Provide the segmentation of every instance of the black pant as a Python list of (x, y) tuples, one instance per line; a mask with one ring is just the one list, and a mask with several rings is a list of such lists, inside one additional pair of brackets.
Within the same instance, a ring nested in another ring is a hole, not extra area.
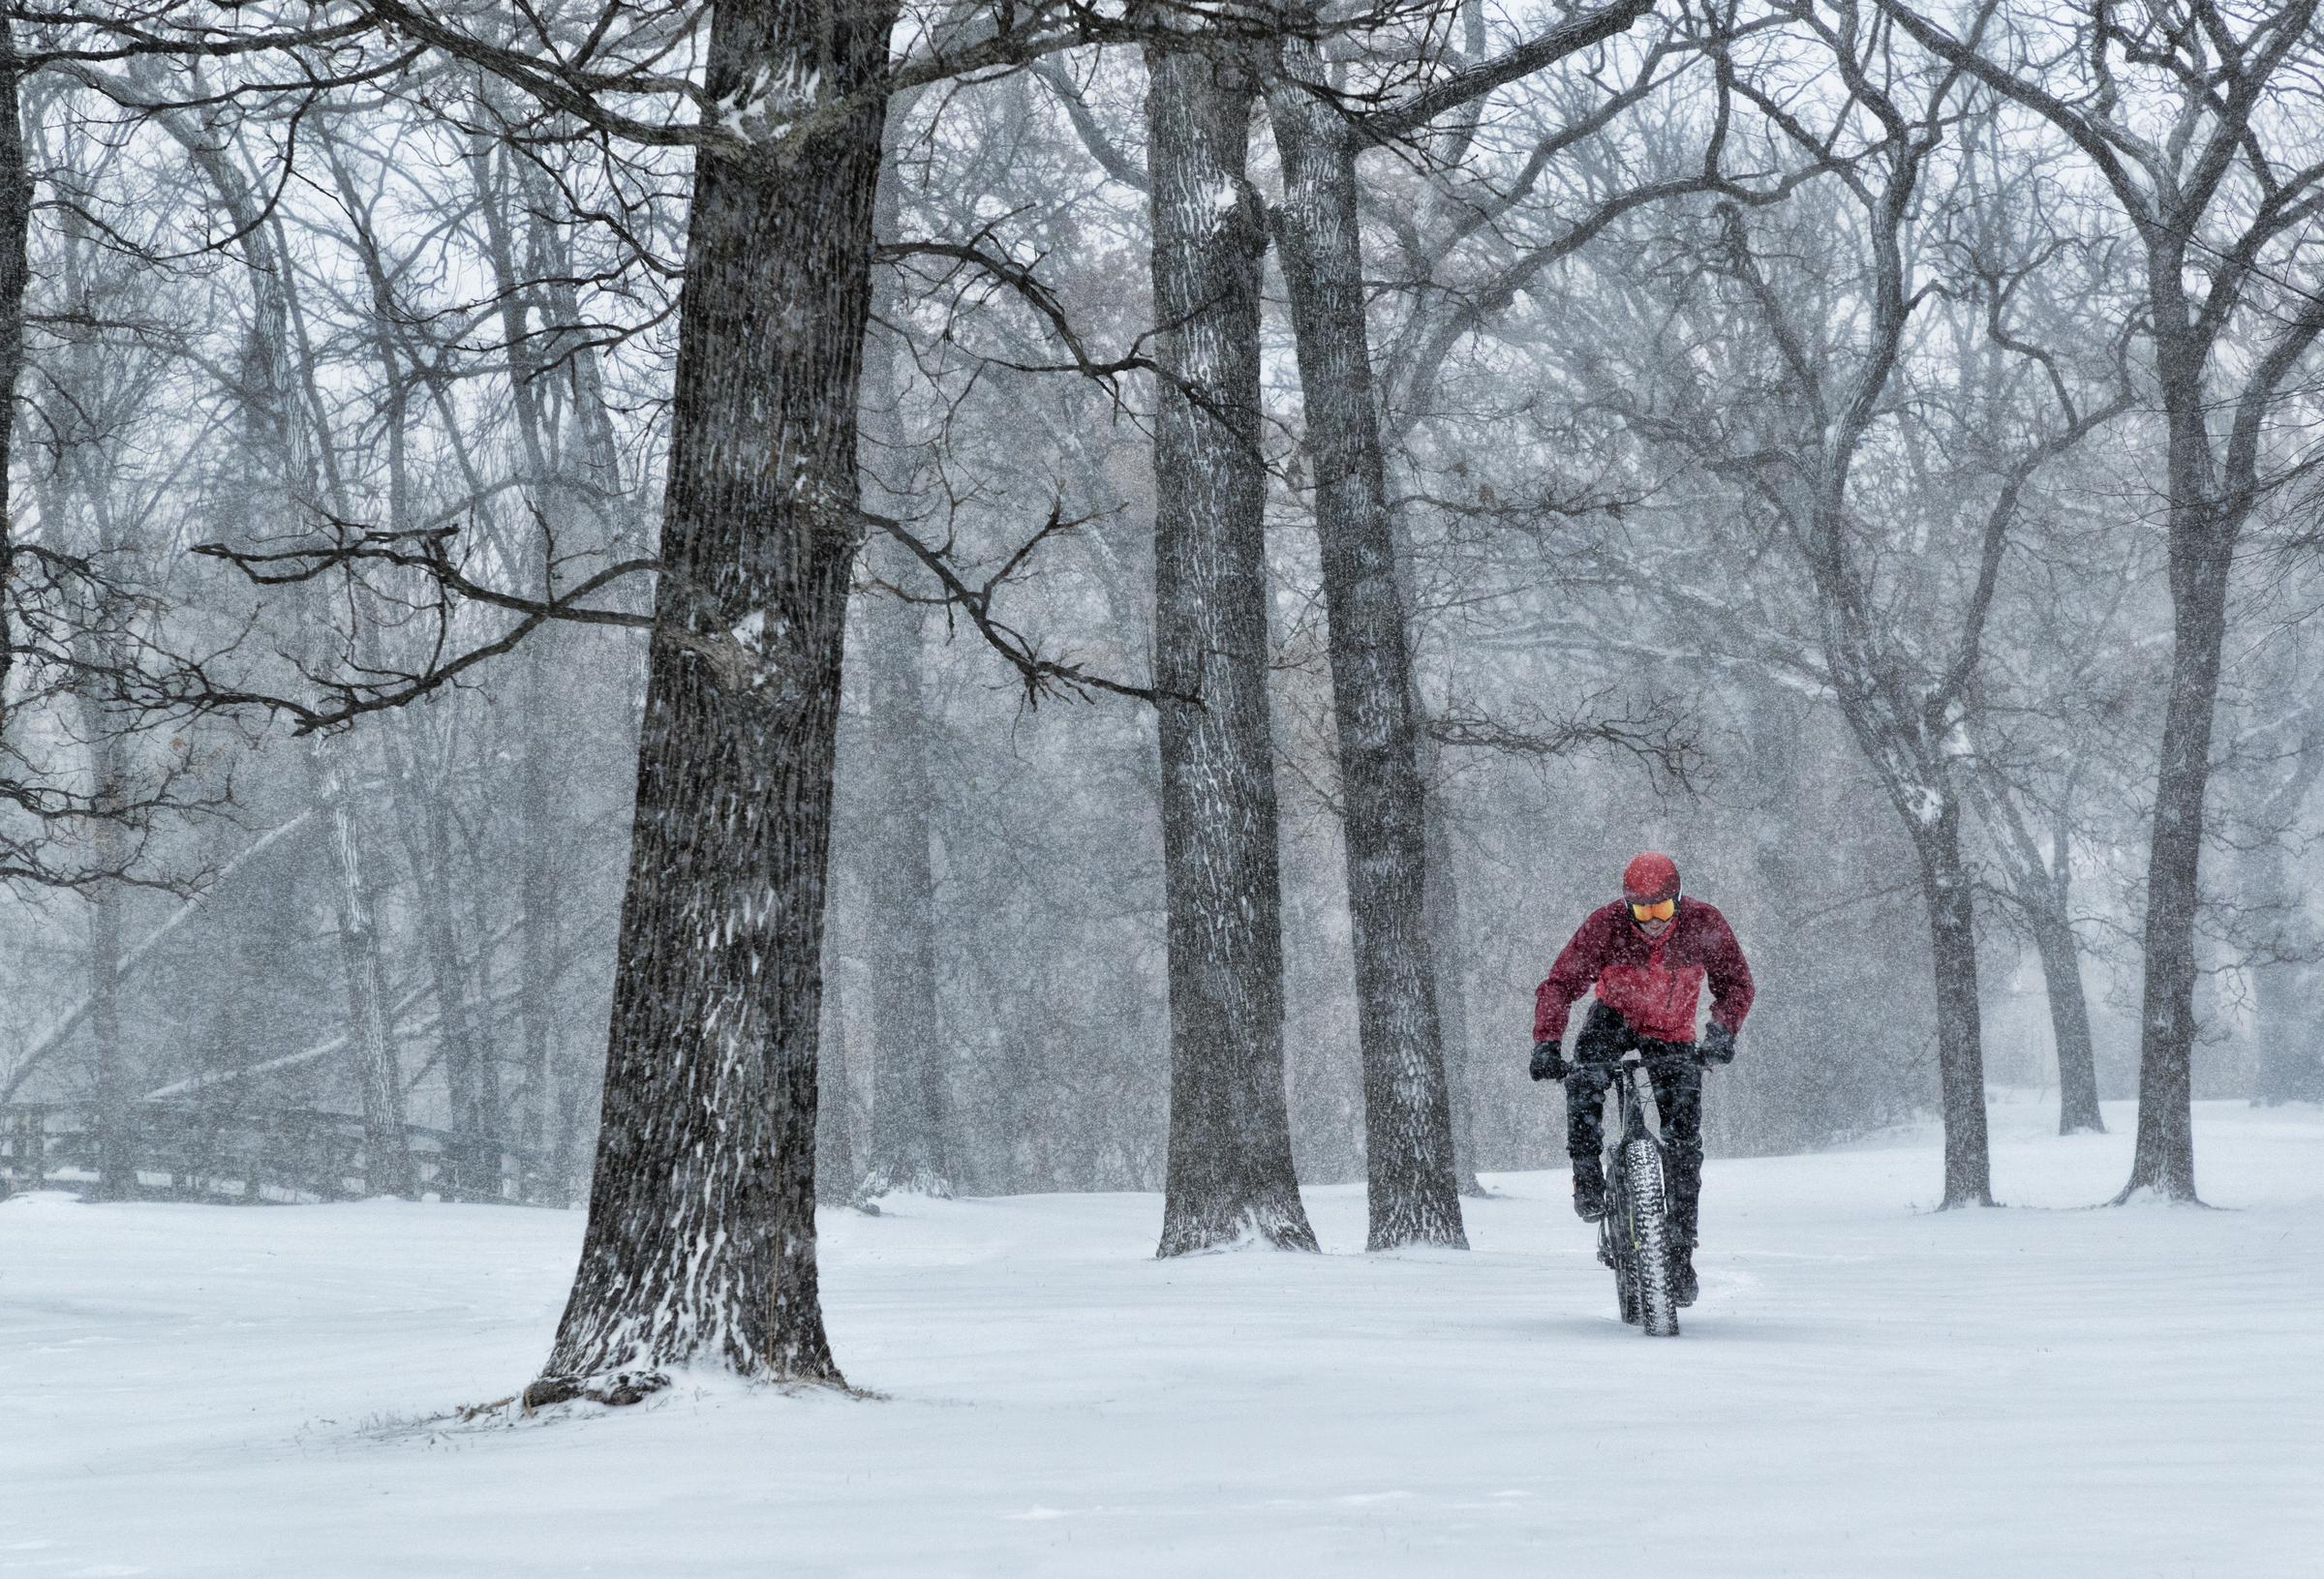
[(1675, 1243), (1689, 1248), (1696, 1244), (1702, 1158), (1701, 1128), (1701, 1071), (1690, 1045), (1667, 1043), (1641, 1036), (1608, 1007), (1593, 1003), (1575, 1048), (1575, 1072), (1566, 1083), (1569, 1154), (1575, 1168), (1598, 1172), (1603, 1142), (1604, 1098), (1616, 1078), (1615, 1061), (1635, 1048), (1646, 1059), (1670, 1168), (1671, 1212)]

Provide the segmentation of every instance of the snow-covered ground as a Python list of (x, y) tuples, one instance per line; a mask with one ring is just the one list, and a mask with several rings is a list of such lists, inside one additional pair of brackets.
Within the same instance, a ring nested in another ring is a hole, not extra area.
[(825, 1219), (825, 1297), (835, 1348), (866, 1400), (690, 1385), (625, 1412), (453, 1426), (430, 1417), (510, 1392), (543, 1356), (580, 1234), (576, 1214), (382, 1203), (327, 1207), (84, 1206), (51, 1194), (0, 1203), (0, 1573), (260, 1576), (678, 1575), (1658, 1575), (2282, 1576), (2324, 1574), (2324, 1113), (2208, 1105), (2198, 1115), (2198, 1177), (2217, 1209), (2076, 1210), (2120, 1187), (2133, 1114), (2109, 1108), (2113, 1136), (2059, 1140), (2034, 1103), (1996, 1108), (1996, 1186), (2012, 1210), (1932, 1213), (1940, 1165), (1925, 1134), (1829, 1155), (1714, 1163), (1707, 1194), (1702, 1299), (1674, 1342), (1625, 1329), (1558, 1173), (1495, 1176), (1498, 1199), (1468, 1205), (1475, 1252), (1363, 1256), (1360, 1188), (1308, 1193), (1329, 1254), (1151, 1260), (1160, 1204), (1147, 1195), (901, 1202), (886, 1216)]

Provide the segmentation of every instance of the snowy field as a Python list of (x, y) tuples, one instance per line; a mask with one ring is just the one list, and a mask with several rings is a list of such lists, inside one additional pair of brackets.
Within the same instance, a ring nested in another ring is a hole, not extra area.
[(2198, 1177), (2217, 1209), (2076, 1210), (2120, 1186), (2133, 1114), (2110, 1106), (2111, 1137), (2057, 1139), (2034, 1103), (1996, 1108), (1996, 1186), (2012, 1210), (1931, 1213), (1940, 1166), (1930, 1136), (1816, 1156), (1711, 1165), (1700, 1301), (1675, 1342), (1625, 1329), (1558, 1174), (1495, 1175), (1496, 1199), (1468, 1203), (1475, 1252), (1363, 1256), (1360, 1188), (1309, 1192), (1326, 1257), (1243, 1253), (1156, 1263), (1157, 1197), (1095, 1196), (902, 1202), (887, 1216), (827, 1215), (824, 1295), (841, 1362), (874, 1402), (689, 1384), (630, 1412), (447, 1425), (443, 1412), (518, 1387), (544, 1354), (580, 1234), (577, 1214), (391, 1203), (287, 1208), (80, 1205), (54, 1194), (0, 1203), (0, 1574), (288, 1576), (616, 1575), (1658, 1575), (2292, 1576), (2324, 1574), (2324, 1113), (2212, 1105), (2199, 1111)]

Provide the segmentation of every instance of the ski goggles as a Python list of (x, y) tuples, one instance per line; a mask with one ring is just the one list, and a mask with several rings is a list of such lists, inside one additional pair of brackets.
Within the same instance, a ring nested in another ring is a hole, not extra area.
[(1629, 910), (1635, 920), (1639, 922), (1658, 921), (1667, 921), (1672, 918), (1675, 912), (1677, 899), (1673, 897), (1647, 903), (1629, 901)]

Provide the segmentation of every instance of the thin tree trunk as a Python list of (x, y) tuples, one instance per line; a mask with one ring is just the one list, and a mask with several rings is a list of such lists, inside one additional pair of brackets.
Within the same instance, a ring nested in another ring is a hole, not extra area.
[[(873, 1043), (872, 1139), (858, 1195), (866, 1199), (898, 1190), (949, 1198), (954, 1187), (946, 1139), (944, 1089), (936, 999), (934, 933), (936, 896), (930, 841), (933, 794), (926, 755), (928, 725), (922, 691), (924, 605), (872, 592), (863, 611), (868, 767), (879, 779), (864, 851), (867, 902), (873, 920), (869, 935)], [(900, 553), (880, 554), (885, 576), (908, 574)]]
[[(550, 1204), (568, 1205), (579, 1194), (573, 1172), (579, 1096), (562, 1059), (555, 996), (561, 924), (558, 878), (567, 832), (557, 810), (555, 757), (563, 741), (563, 719), (554, 677), (564, 656), (564, 633), (551, 628), (528, 641), (521, 665), (526, 691), (517, 797), (520, 854), (517, 1023), (524, 1086), (518, 1138), (533, 1166), (533, 1192)], [(591, 348), (558, 344), (578, 319), (569, 286), (560, 286), (570, 268), (558, 231), (544, 217), (555, 208), (531, 183), (532, 166), (514, 177), (495, 180), (495, 160), (509, 158), (479, 136), (472, 145), (470, 164), (485, 222), (486, 255), (493, 276), (512, 408), (527, 465), (544, 493), (565, 483), (564, 446), (554, 445), (541, 387), (543, 357), (535, 353), (528, 314), (528, 279), (518, 262), (508, 210), (519, 201), (533, 214), (532, 246), (556, 256), (536, 260), (532, 276), (545, 278), (547, 354), (571, 358), (574, 412), (587, 486), (574, 493), (600, 511), (614, 487), (615, 459)]]
[(2071, 922), (2071, 811), (2075, 782), (2070, 774), (2058, 793), (2050, 847), (2046, 852), (2028, 825), (2009, 783), (1972, 777), (1970, 785), (2041, 964), (2060, 1077), (2060, 1135), (2105, 1132), (2097, 1096), (2095, 1054), (2079, 944)]
[[(120, 885), (102, 880), (92, 894), (87, 962), (91, 992), (92, 1101), (95, 1122), (96, 1199), (110, 1200), (130, 1199), (138, 1193), (134, 1120), (123, 1064), (118, 1003), (122, 957)], [(119, 821), (102, 814), (108, 805), (117, 805), (126, 775), (119, 740), (102, 719), (95, 719), (96, 804), (101, 811), (92, 834), (93, 853), (101, 872), (120, 871), (128, 844)]]
[(2060, 1135), (2105, 1132), (2098, 1101), (2095, 1062), (2095, 1048), (2089, 1016), (2079, 943), (2065, 915), (2062, 895), (2056, 907), (2032, 915), (2032, 929), (2044, 979), (2060, 1078)]
[[(79, 736), (89, 751), (92, 863), (101, 879), (87, 891), (88, 926), (85, 963), (89, 985), (82, 1017), (88, 1028), (91, 1164), (97, 1177), (94, 1198), (108, 1200), (132, 1199), (137, 1192), (134, 1123), (120, 1043), (119, 989), (124, 968), (121, 888), (107, 875), (120, 873), (129, 849), (124, 830), (114, 816), (127, 786), (128, 767), (116, 721), (107, 716), (97, 689), (101, 676), (121, 672), (121, 654), (111, 629), (111, 592), (99, 582), (84, 583), (70, 644), (87, 680), (75, 692)], [(40, 515), (52, 538), (65, 542), (73, 530), (73, 496), (78, 495), (90, 525), (89, 540), (72, 545), (104, 563), (121, 549), (107, 495), (112, 479), (97, 449), (103, 436), (83, 431), (89, 415), (102, 408), (93, 341), (77, 340), (50, 377), (61, 385), (62, 409), (45, 413), (56, 446), (52, 465), (36, 469), (33, 480)], [(75, 299), (86, 288), (78, 262), (92, 237), (77, 215), (67, 216), (69, 251), (61, 286)]]
[(569, 1204), (576, 1196), (571, 1170), (572, 1125), (566, 1121), (568, 1078), (560, 1061), (555, 994), (560, 922), (557, 871), (566, 830), (556, 812), (549, 717), (552, 686), (548, 666), (553, 643), (540, 643), (526, 656), (526, 738), (518, 771), (518, 818), (522, 844), (518, 893), (520, 920), (516, 1014), (525, 1084), (521, 1125), (522, 1144), (533, 1162), (538, 1198), (552, 1204)]
[(1155, 431), (1155, 630), (1166, 903), (1172, 1073), (1162, 1257), (1196, 1252), (1255, 1236), (1281, 1249), (1316, 1249), (1294, 1171), (1285, 1091), (1278, 824), (1269, 721), (1268, 599), (1264, 531), (1266, 478), (1260, 444), (1259, 271), (1267, 238), (1244, 169), (1254, 93), (1249, 66), (1222, 46), (1214, 51), (1148, 48), (1147, 138), (1156, 357), (1162, 368)]
[(1944, 1154), (1943, 1208), (1993, 1204), (1981, 1040), (1980, 1007), (1972, 885), (1960, 855), (1958, 804), (1947, 796), (1936, 820), (1914, 831), (1932, 943)]
[(853, 1199), (850, 1186), (858, 1177), (847, 1096), (848, 1078), (842, 976), (827, 968), (822, 1028), (818, 1047), (818, 1082), (816, 1185), (818, 1204), (842, 1207)]
[(345, 774), (343, 739), (319, 734), (310, 739), (307, 758), (314, 802), (322, 812), (334, 867), (337, 933), (365, 1133), (367, 1189), (374, 1195), (417, 1196), (419, 1183), (407, 1131), (402, 1080), (395, 1042), (388, 1025), (375, 919), (376, 909), (363, 866), (358, 826)]
[(2029, 840), (2027, 875), (2038, 881), (2028, 896), (2036, 918), (2036, 945), (2041, 954), (2060, 1075), (2061, 1108), (2060, 1134), (2104, 1133), (2080, 945), (2071, 919), (2072, 870), (2070, 812), (2073, 783), (2070, 777), (2060, 798), (2047, 859)]
[(604, 388), (600, 354), (582, 314), (568, 234), (548, 219), (559, 207), (554, 187), (536, 167), (526, 163), (520, 176), (533, 221), (534, 273), (543, 279), (544, 310), (556, 331), (541, 349), (544, 359), (567, 372), (581, 484), (615, 509), (617, 556), (642, 547), (640, 512), (622, 501), (623, 479), (620, 450)]
[(1364, 1092), (1370, 1248), (1415, 1242), (1464, 1245), (1428, 922), (1426, 820), (1412, 700), (1412, 678), (1364, 320), (1354, 148), (1344, 114), (1295, 79), (1321, 79), (1321, 64), (1312, 46), (1289, 40), (1268, 92), (1285, 186), (1276, 220), (1296, 338), (1315, 491), (1334, 704)]
[[(855, 1196), (867, 1200), (895, 1191), (949, 1198), (954, 1187), (937, 1000), (936, 898), (932, 844), (935, 796), (927, 754), (933, 723), (924, 697), (927, 605), (873, 590), (863, 596), (860, 632), (867, 717), (865, 770), (874, 784), (862, 855), (867, 904), (874, 921), (868, 933), (873, 1059), (872, 1135)], [(909, 501), (880, 482), (905, 462), (898, 345), (883, 331), (868, 347), (866, 432), (873, 458), (869, 470), (874, 504), (883, 514), (902, 515)], [(923, 575), (899, 544), (883, 539), (867, 548), (876, 578), (892, 586), (911, 586)], [(901, 194), (892, 173), (883, 173), (875, 226), (882, 241), (899, 240)]]
[[(535, 1400), (571, 1395), (591, 1378), (706, 1361), (747, 1376), (840, 1382), (821, 1319), (815, 1253), (814, 1165), (825, 891), (844, 611), (858, 529), (857, 415), (884, 101), (870, 96), (793, 158), (706, 148), (698, 155), (681, 309), (668, 468), (628, 883), (623, 910), (597, 1154), (579, 1270)], [(823, 99), (859, 93), (883, 72), (894, 7), (807, 8), (736, 0), (715, 9), (704, 69), (709, 102), (802, 84)], [(800, 106), (769, 104), (770, 119)]]
[[(163, 114), (158, 123), (182, 144), (237, 224), (239, 244), (254, 286), (254, 322), (243, 348), (241, 377), (248, 447), (275, 530), (294, 533), (312, 527), (316, 508), (327, 501), (334, 515), (348, 516), (300, 312), (278, 216), (269, 217), (222, 148), (186, 115)], [(341, 760), (343, 742), (318, 734), (309, 740), (306, 762), (311, 802), (324, 826), (334, 860), (339, 943), (349, 1009), (349, 1047), (354, 1051), (367, 1146), (366, 1183), (374, 1193), (415, 1196), (419, 1181), (410, 1149), (394, 1039), (388, 1031), (371, 897), (362, 870), (355, 815)], [(300, 613), (304, 640), (318, 642), (328, 619), (314, 608), (312, 590)]]
[(443, 789), (421, 784), (413, 759), (390, 731), (382, 736), (389, 759), (405, 850), (413, 880), (412, 904), (437, 1004), (436, 1034), (448, 1093), (453, 1144), (447, 1152), (441, 1193), (447, 1199), (493, 1201), (501, 1199), (501, 1109), (497, 1062), (475, 1014), (475, 984), (451, 902), (453, 865)]
[[(1451, 811), (1439, 790), (1432, 786), (1424, 791), (1428, 861), (1426, 891), (1427, 925), (1443, 1044), (1455, 1182), (1462, 1195), (1480, 1199), (1487, 1194), (1479, 1176), (1475, 1126), (1474, 1048), (1468, 1013), (1465, 965), (1467, 949), (1459, 882), (1450, 834)], [(1431, 758), (1423, 744), (1423, 775)], [(1415, 687), (1415, 716), (1419, 716), (1419, 692)]]

